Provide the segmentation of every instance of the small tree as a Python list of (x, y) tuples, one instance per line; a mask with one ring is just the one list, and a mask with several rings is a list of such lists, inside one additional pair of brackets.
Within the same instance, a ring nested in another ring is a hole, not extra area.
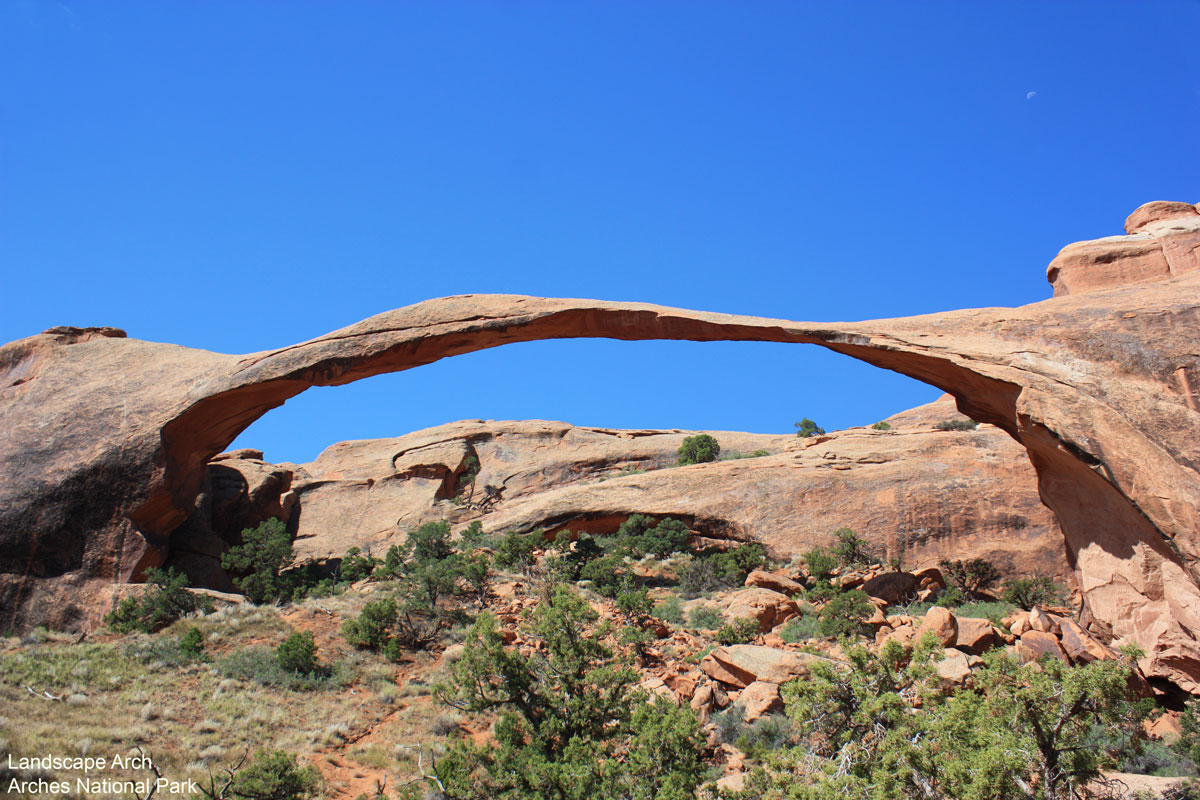
[(939, 568), (944, 576), (956, 587), (973, 599), (977, 598), (980, 594), (996, 585), (1002, 576), (999, 570), (991, 561), (980, 558), (976, 558), (965, 561), (959, 560), (952, 561), (944, 559), (939, 562)]
[(1025, 610), (1030, 610), (1035, 606), (1051, 605), (1062, 600), (1062, 590), (1047, 576), (1036, 574), (1029, 578), (1012, 578), (1006, 582), (1004, 588), (1003, 599), (1016, 605)]
[(638, 672), (623, 665), (604, 640), (610, 632), (587, 603), (564, 586), (558, 586), (531, 614), (524, 627), (529, 638), (546, 643), (544, 649), (526, 654), (504, 647), (494, 616), (482, 614), (468, 634), (463, 655), (451, 666), (452, 684), (438, 688), (438, 697), (458, 708), (474, 712), (498, 710), (494, 741), (478, 747), (468, 741), (458, 741), (435, 767), (446, 796), (476, 800), (499, 797), (586, 800), (602, 797), (656, 798), (678, 800), (692, 797), (704, 774), (700, 753), (705, 738), (692, 711), (661, 699), (650, 705), (637, 688)]
[(292, 596), (288, 583), (280, 578), (282, 572), (291, 564), (293, 557), (292, 539), (281, 520), (273, 517), (253, 529), (247, 528), (242, 531), (243, 544), (232, 547), (221, 556), (222, 567), (235, 573), (233, 583), (253, 604), (260, 604), (269, 600), (288, 600)]
[(188, 614), (200, 611), (206, 615), (215, 611), (211, 597), (188, 591), (189, 576), (172, 568), (164, 571), (154, 566), (146, 571), (145, 580), (150, 587), (139, 597), (130, 596), (121, 600), (116, 607), (104, 616), (104, 623), (118, 633), (128, 633), (134, 631), (155, 632)]
[(816, 583), (827, 583), (832, 575), (833, 570), (837, 568), (838, 562), (836, 557), (824, 548), (819, 546), (802, 555), (809, 574)]
[(800, 421), (793, 424), (797, 429), (797, 436), (801, 438), (807, 438), (818, 435), (822, 435), (826, 433), (825, 429), (820, 428), (812, 419), (804, 418)]
[(859, 538), (853, 530), (847, 527), (843, 527), (834, 532), (835, 540), (832, 551), (841, 566), (851, 566), (867, 564), (871, 557), (867, 549), (866, 542)]
[(250, 765), (236, 773), (228, 790), (229, 796), (237, 800), (302, 800), (314, 796), (320, 781), (319, 771), (313, 766), (300, 767), (295, 756), (279, 750), (259, 750)]
[(318, 670), (314, 637), (311, 631), (295, 632), (278, 646), (276, 652), (277, 661), (282, 669), (288, 672), (303, 674), (312, 674)]
[(867, 629), (864, 623), (874, 612), (875, 608), (866, 593), (858, 589), (840, 593), (831, 598), (820, 611), (818, 629), (823, 636), (832, 637), (857, 636), (865, 634)]
[(678, 462), (680, 466), (718, 461), (721, 448), (716, 439), (708, 434), (698, 434), (693, 436), (686, 437), (678, 450)]

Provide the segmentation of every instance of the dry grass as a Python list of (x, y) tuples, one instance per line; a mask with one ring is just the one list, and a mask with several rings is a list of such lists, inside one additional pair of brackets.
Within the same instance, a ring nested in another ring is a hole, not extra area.
[[(416, 765), (408, 745), (423, 742), (427, 748), (444, 740), (430, 732), (430, 723), (442, 710), (430, 694), (430, 686), (442, 679), (435, 655), (417, 654), (400, 666), (348, 646), (338, 633), (343, 620), (358, 613), (371, 594), (356, 593), (308, 601), (288, 608), (242, 606), (224, 609), (204, 618), (183, 620), (156, 636), (102, 637), (97, 641), (75, 645), (73, 638), (48, 634), (0, 641), (0, 764), (8, 757), (91, 755), (109, 757), (146, 750), (167, 779), (202, 781), (210, 772), (262, 747), (285, 749), (318, 766), (326, 779), (326, 796), (351, 799), (386, 775), (391, 786), (414, 775)], [(294, 630), (313, 630), (322, 663), (339, 665), (348, 680), (297, 690), (226, 677), (218, 667), (231, 652), (250, 648), (271, 649)], [(203, 631), (208, 662), (190, 661), (178, 655), (177, 640), (193, 624)], [(138, 780), (150, 777), (148, 772), (106, 770), (91, 777)], [(32, 695), (24, 686), (64, 698), (58, 701)], [(62, 794), (9, 794), (14, 797), (61, 798)], [(188, 797), (159, 790), (155, 798)], [(75, 781), (76, 773), (63, 773), (53, 779)]]

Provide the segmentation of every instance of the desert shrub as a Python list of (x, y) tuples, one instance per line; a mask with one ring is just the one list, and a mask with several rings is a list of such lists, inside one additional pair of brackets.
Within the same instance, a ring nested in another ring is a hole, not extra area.
[(726, 582), (711, 559), (697, 557), (687, 562), (678, 571), (678, 588), (683, 597), (692, 598), (722, 588)]
[(382, 563), (381, 559), (374, 558), (369, 554), (363, 555), (359, 547), (351, 547), (347, 551), (340, 564), (337, 573), (339, 580), (350, 583), (354, 583), (372, 576), (375, 571)]
[(277, 750), (263, 749), (257, 752), (249, 765), (235, 773), (233, 780), (228, 789), (228, 795), (236, 800), (302, 800), (315, 796), (320, 783), (320, 774), (315, 766), (300, 767), (296, 756)]
[(588, 563), (605, 555), (604, 550), (592, 535), (585, 533), (580, 533), (573, 541), (571, 531), (565, 530), (559, 533), (555, 540), (554, 546), (561, 552), (564, 568), (564, 580), (572, 582), (580, 580), (583, 569)]
[(525, 654), (504, 646), (495, 617), (483, 613), (467, 635), (463, 656), (452, 664), (450, 685), (438, 688), (439, 697), (455, 707), (472, 713), (499, 712), (493, 740), (481, 745), (461, 739), (438, 761), (435, 769), (446, 796), (478, 798), (685, 798), (693, 796), (705, 770), (699, 755), (705, 739), (693, 712), (660, 698), (648, 703), (638, 688), (639, 673), (621, 663), (605, 641), (608, 631), (585, 601), (561, 584), (534, 609), (523, 630), (529, 638), (546, 643), (542, 651)]
[(811, 578), (818, 583), (827, 583), (832, 575), (833, 570), (837, 568), (838, 562), (837, 557), (823, 547), (817, 546), (803, 555), (806, 567)]
[(646, 515), (635, 514), (625, 520), (614, 535), (612, 548), (617, 552), (637, 558), (641, 558), (647, 554), (662, 558), (672, 553), (689, 551), (688, 543), (690, 536), (690, 531), (684, 523), (671, 518), (665, 518), (660, 521)]
[(746, 730), (745, 713), (744, 707), (738, 704), (734, 704), (718, 712), (711, 717), (716, 729), (718, 741), (724, 744), (732, 744), (738, 740)]
[(873, 424), (871, 427), (876, 430), (885, 431), (890, 430), (892, 426), (888, 422), (884, 421), (880, 421)]
[(365, 649), (380, 650), (384, 648), (391, 637), (391, 630), (397, 621), (398, 611), (397, 604), (394, 598), (385, 598), (377, 601), (368, 602), (356, 618), (347, 620), (343, 623), (342, 630), (343, 637), (352, 645)]
[(761, 758), (765, 753), (778, 750), (792, 743), (795, 738), (795, 729), (791, 721), (784, 715), (773, 714), (761, 717), (743, 728), (734, 739), (736, 746), (751, 758)]
[(281, 520), (273, 518), (262, 523), (256, 528), (242, 530), (243, 545), (233, 546), (221, 556), (221, 567), (234, 573), (233, 583), (252, 603), (259, 604), (270, 601), (291, 599), (294, 587), (289, 581), (281, 580), (281, 574), (291, 564), (293, 557), (292, 538)]
[(317, 672), (318, 668), (314, 637), (311, 631), (295, 632), (276, 647), (276, 657), (280, 667), (287, 672), (303, 674), (311, 674)]
[(678, 456), (677, 464), (681, 466), (718, 461), (720, 453), (720, 446), (716, 439), (708, 434), (699, 434), (692, 436), (686, 437), (677, 452)]
[(804, 417), (800, 422), (793, 423), (797, 430), (797, 436), (801, 438), (808, 438), (813, 436), (825, 434), (826, 430), (820, 427), (812, 420)]
[(180, 639), (178, 644), (181, 654), (186, 658), (197, 660), (201, 660), (205, 658), (205, 648), (204, 635), (198, 626), (190, 626)]
[(474, 520), (461, 532), (461, 539), (462, 547), (468, 550), (487, 546), (491, 537), (485, 534), (481, 520)]
[(941, 431), (972, 431), (977, 429), (978, 423), (972, 420), (958, 419), (951, 419), (937, 422), (934, 426), (935, 429)]
[(1025, 610), (1030, 610), (1035, 606), (1053, 605), (1062, 601), (1064, 593), (1061, 587), (1054, 583), (1052, 579), (1047, 576), (1035, 575), (1029, 578), (1011, 578), (1004, 584), (1003, 599), (1020, 607)]
[(819, 618), (815, 615), (807, 615), (791, 618), (778, 633), (785, 642), (793, 643), (821, 636)]
[(765, 547), (757, 542), (750, 542), (741, 544), (731, 549), (701, 554), (705, 558), (712, 561), (726, 586), (737, 586), (742, 585), (746, 577), (751, 571), (767, 566), (768, 559)]
[(534, 552), (544, 540), (544, 532), (540, 529), (527, 534), (512, 532), (506, 533), (497, 546), (494, 559), (497, 566), (507, 569), (520, 569), (528, 566), (534, 561)]
[(957, 587), (971, 599), (975, 599), (981, 593), (997, 585), (1002, 576), (999, 569), (990, 561), (980, 558), (965, 560), (941, 560), (938, 566), (944, 576), (952, 585)]
[(708, 605), (703, 605), (697, 607), (692, 610), (688, 617), (688, 624), (690, 628), (704, 630), (715, 630), (721, 626), (724, 622), (724, 617), (720, 610), (714, 606)]
[[(984, 666), (975, 672), (972, 688), (948, 694), (933, 669), (942, 649), (931, 635), (911, 650), (890, 642), (876, 654), (857, 646), (846, 649), (845, 664), (816, 662), (807, 680), (788, 683), (781, 690), (802, 747), (764, 754), (767, 770), (752, 781), (753, 797), (841, 800), (847, 797), (1000, 799), (1031, 798), (1054, 800), (1087, 796), (1085, 788), (1105, 769), (1120, 763), (1121, 749), (1133, 743), (1152, 703), (1129, 696), (1129, 659), (1072, 667), (1051, 657), (1022, 666), (999, 650), (984, 657)], [(1107, 728), (1121, 744), (1114, 750), (1090, 746), (1089, 739), (1096, 724)]]
[(834, 531), (835, 541), (832, 547), (832, 553), (841, 566), (850, 566), (863, 565), (869, 563), (871, 559), (866, 543), (851, 529), (844, 527)]
[(290, 671), (281, 666), (277, 649), (267, 646), (250, 646), (231, 651), (217, 661), (217, 667), (224, 676), (238, 680), (251, 681), (264, 685), (297, 691), (317, 690), (333, 686), (345, 685), (353, 680), (352, 671), (339, 661), (328, 668), (306, 673)]
[(963, 604), (966, 600), (966, 596), (962, 590), (955, 586), (949, 586), (942, 590), (937, 597), (934, 605), (939, 607), (948, 608), (957, 608)]
[(738, 618), (719, 627), (713, 636), (719, 644), (726, 646), (747, 643), (760, 633), (758, 620), (751, 618)]
[(472, 454), (464, 458), (462, 471), (459, 475), (457, 482), (455, 494), (460, 497), (465, 493), (469, 493), (473, 492), (475, 482), (480, 470), (480, 463), (476, 455)]
[(681, 598), (676, 595), (671, 595), (653, 607), (652, 612), (653, 616), (665, 622), (675, 625), (681, 625), (684, 621), (684, 615)]
[(193, 593), (186, 588), (189, 582), (188, 575), (170, 568), (166, 571), (154, 567), (147, 570), (145, 574), (146, 583), (154, 587), (145, 591), (140, 597), (129, 596), (123, 599), (103, 617), (105, 624), (117, 633), (129, 633), (135, 631), (154, 632), (184, 616), (199, 611), (206, 614), (214, 612), (213, 600), (206, 595)]
[(606, 596), (615, 598), (619, 592), (631, 586), (633, 580), (626, 571), (624, 559), (615, 553), (611, 553), (588, 561), (580, 571), (580, 579), (589, 581), (594, 590)]
[(839, 593), (827, 602), (819, 614), (819, 630), (821, 635), (829, 637), (857, 636), (867, 634), (867, 627), (862, 623), (873, 615), (875, 609), (865, 592), (858, 589)]

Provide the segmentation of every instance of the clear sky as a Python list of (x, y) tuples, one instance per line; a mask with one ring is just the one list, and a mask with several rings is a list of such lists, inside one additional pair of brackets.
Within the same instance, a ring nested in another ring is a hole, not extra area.
[[(1068, 242), (1119, 233), (1124, 216), (1149, 199), (1200, 201), (1200, 4), (1193, 2), (613, 2), (54, 2), (2, 0), (0, 18), (0, 341), (18, 339), (58, 324), (118, 326), (134, 337), (226, 352), (254, 352), (304, 340), (382, 311), (446, 294), (492, 292), (645, 301), (707, 310), (822, 321), (891, 317), (967, 307), (1019, 305), (1048, 297), (1044, 266)], [(804, 415), (832, 429), (868, 423), (938, 396), (931, 387), (807, 346), (576, 340), (509, 346), (335, 389), (313, 389), (264, 417), (238, 440), (277, 461), (307, 461), (335, 441), (394, 435), (460, 418), (556, 419), (584, 425), (786, 431)]]

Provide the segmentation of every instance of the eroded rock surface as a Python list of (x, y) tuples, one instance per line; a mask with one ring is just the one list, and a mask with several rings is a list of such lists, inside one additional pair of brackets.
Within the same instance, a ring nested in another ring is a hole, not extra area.
[[(816, 344), (922, 380), (953, 394), (962, 413), (1005, 430), (1026, 448), (1038, 476), (1040, 494), (1062, 526), (1094, 630), (1137, 641), (1146, 651), (1145, 673), (1200, 691), (1200, 592), (1195, 571), (1200, 555), (1200, 427), (1194, 390), (1200, 377), (1200, 274), (1192, 265), (1196, 252), (1189, 216), (1150, 222), (1133, 235), (1097, 242), (1099, 273), (1076, 290), (1065, 262), (1050, 274), (1068, 290), (1052, 300), (1012, 309), (974, 309), (900, 319), (847, 323), (808, 323), (687, 311), (644, 304), (502, 296), (460, 296), (422, 303), (379, 315), (308, 342), (248, 356), (231, 356), (117, 337), (111, 330), (57, 329), (0, 347), (0, 600), (7, 625), (78, 626), (94, 585), (126, 580), (167, 556), (169, 534), (187, 519), (204, 484), (207, 463), (255, 419), (311, 385), (335, 385), (501, 344), (547, 338), (586, 337), (769, 341)], [(1169, 269), (1142, 266), (1142, 236), (1155, 238)], [(1155, 224), (1180, 231), (1157, 236)]]

